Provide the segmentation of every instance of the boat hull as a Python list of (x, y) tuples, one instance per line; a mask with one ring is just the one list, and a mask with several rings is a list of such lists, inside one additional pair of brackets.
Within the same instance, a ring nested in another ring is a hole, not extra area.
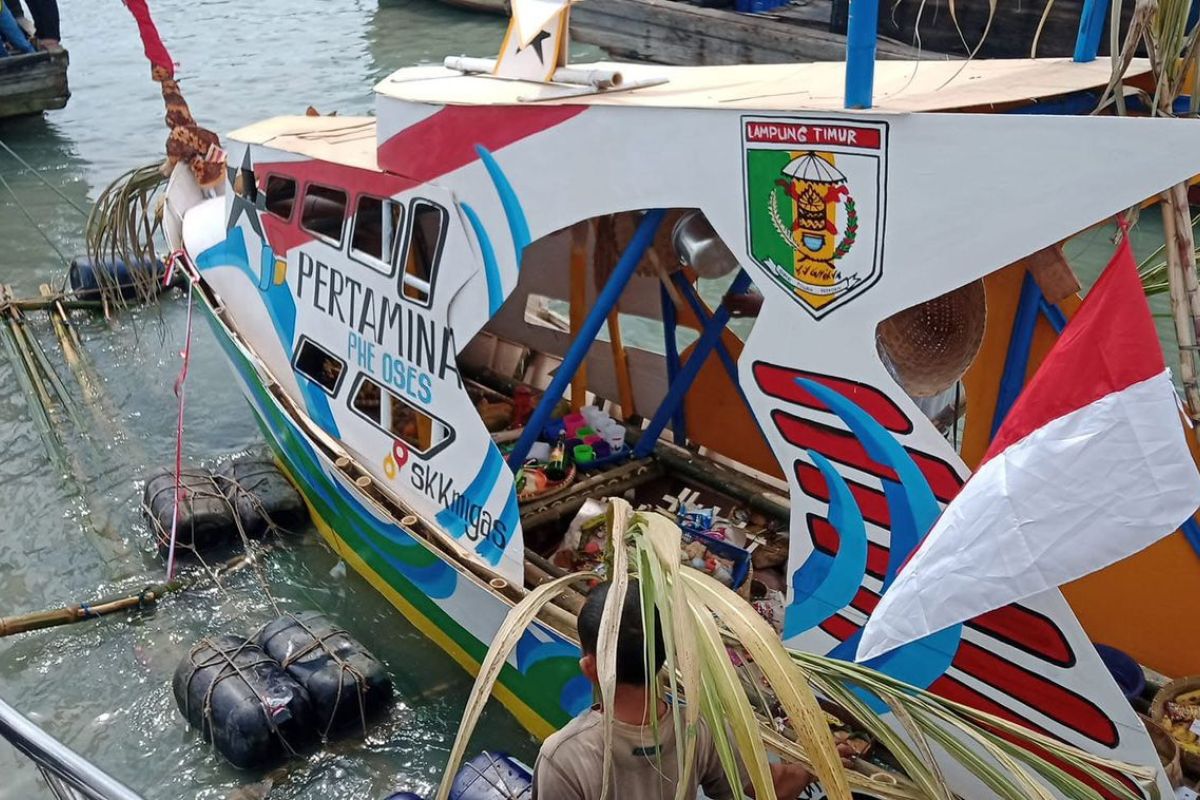
[(22, 116), (65, 107), (70, 95), (67, 78), (69, 59), (68, 53), (64, 50), (55, 52), (43, 52), (0, 59), (0, 118)]
[[(333, 550), (389, 600), (410, 622), (472, 674), (477, 673), (492, 638), (511, 605), (486, 585), (392, 520), (338, 470), (267, 389), (264, 376), (210, 305), (202, 303), (205, 315), (235, 373), (267, 442), (307, 503), (315, 526)], [(501, 674), (494, 693), (528, 731), (543, 739), (592, 702), (590, 686), (578, 671), (578, 645), (539, 623), (525, 634)]]

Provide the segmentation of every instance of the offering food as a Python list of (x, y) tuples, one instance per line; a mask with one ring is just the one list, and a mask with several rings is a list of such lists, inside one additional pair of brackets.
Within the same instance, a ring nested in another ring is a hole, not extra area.
[(1180, 694), (1164, 704), (1162, 725), (1169, 730), (1172, 736), (1183, 750), (1194, 755), (1200, 756), (1200, 689)]

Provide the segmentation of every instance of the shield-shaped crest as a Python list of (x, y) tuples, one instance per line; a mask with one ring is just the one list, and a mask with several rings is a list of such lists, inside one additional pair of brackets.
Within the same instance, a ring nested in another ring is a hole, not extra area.
[(886, 185), (887, 124), (814, 118), (746, 117), (742, 119), (747, 232), (751, 258), (813, 316), (819, 319), (869, 289), (881, 276)]

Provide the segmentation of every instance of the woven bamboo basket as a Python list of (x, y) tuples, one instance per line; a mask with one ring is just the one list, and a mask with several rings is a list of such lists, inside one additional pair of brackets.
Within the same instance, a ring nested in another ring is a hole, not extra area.
[(881, 322), (877, 330), (877, 346), (883, 360), (899, 383), (912, 397), (932, 397), (952, 386), (962, 377), (976, 357), (982, 344), (986, 322), (986, 296), (983, 281), (977, 280), (925, 302), (899, 312)]
[(1168, 730), (1148, 717), (1138, 714), (1144, 725), (1157, 752), (1165, 772), (1173, 788), (1179, 787), (1183, 782), (1183, 777), (1181, 761), (1181, 750), (1177, 743)]
[[(1167, 729), (1164, 720), (1166, 703), (1182, 694), (1193, 691), (1200, 690), (1200, 676), (1190, 676), (1177, 679), (1167, 684), (1157, 692), (1150, 706), (1150, 717), (1154, 722)], [(1200, 754), (1193, 753), (1183, 747), (1179, 747), (1181, 761), (1184, 770), (1193, 775), (1200, 774)]]

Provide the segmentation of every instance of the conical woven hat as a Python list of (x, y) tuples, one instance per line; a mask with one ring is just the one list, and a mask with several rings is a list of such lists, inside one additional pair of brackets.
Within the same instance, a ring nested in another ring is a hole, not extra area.
[(877, 347), (885, 364), (911, 397), (927, 397), (935, 395), (951, 386), (962, 377), (975, 358), (982, 344), (986, 320), (986, 301), (983, 280), (978, 280), (933, 299), (904, 310), (881, 322), (877, 330)]

